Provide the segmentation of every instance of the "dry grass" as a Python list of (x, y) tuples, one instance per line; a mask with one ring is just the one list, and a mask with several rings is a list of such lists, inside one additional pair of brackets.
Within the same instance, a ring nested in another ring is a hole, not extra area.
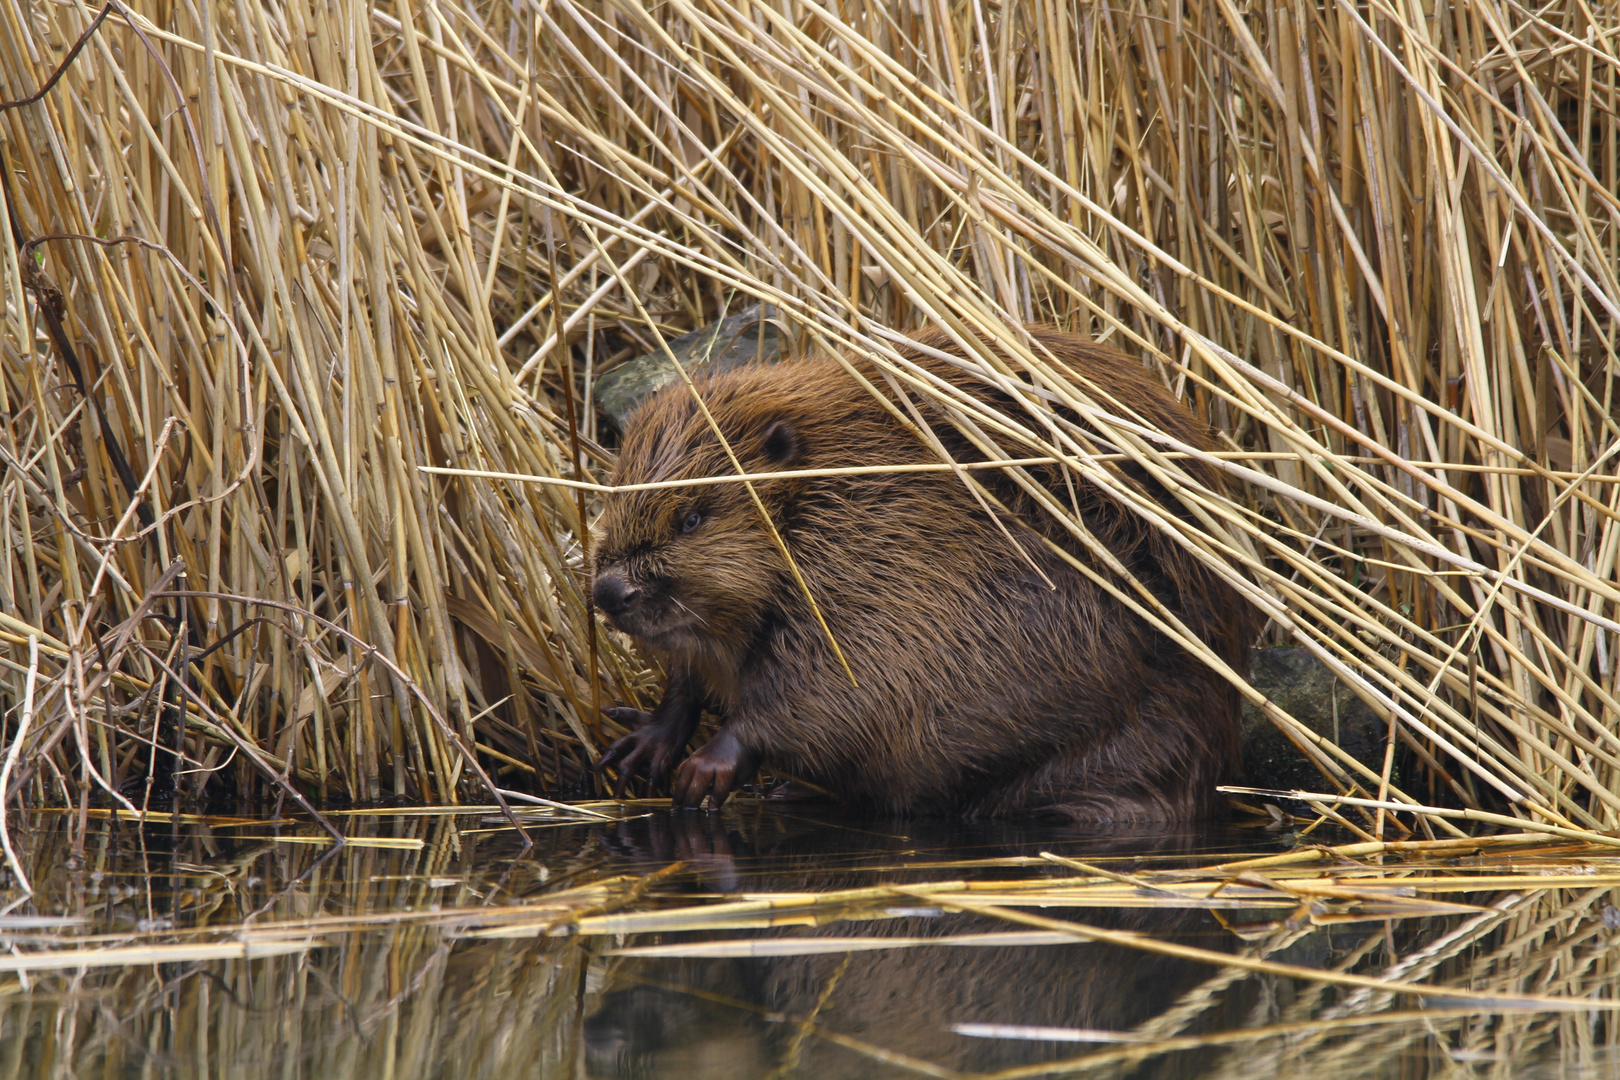
[[(1178, 448), (1110, 411), (1106, 388), (1056, 381), (1013, 327), (1033, 319), (1085, 330), (1137, 353), (1226, 435), (1237, 501), (1183, 484), (1196, 527), (1140, 507), (1195, 548), (1240, 562), (1278, 640), (1305, 644), (1376, 709), (1420, 773), (1363, 765), (1262, 700), (1337, 791), (1387, 807), (1439, 802), (1582, 834), (1620, 822), (1615, 338), (1620, 310), (1620, 24), (1609, 5), (1466, 0), (1441, 9), (1341, 0), (1309, 5), (949, 3), (514, 3), (423, 0), (388, 6), (194, 3), (115, 10), (41, 99), (0, 111), (9, 243), (0, 342), (0, 656), (7, 802), (141, 801), (164, 786), (291, 784), (315, 798), (457, 800), (482, 781), (568, 789), (614, 733), (597, 706), (646, 698), (656, 675), (592, 620), (582, 588), (590, 489), (430, 472), (444, 467), (592, 483), (608, 462), (589, 397), (597, 373), (758, 297), (778, 305), (797, 349), (855, 347), (877, 355), (921, 397), (941, 397), (894, 358), (901, 331), (936, 323), (972, 343), (995, 339), (1102, 435), (1088, 438), (1032, 395), (1017, 414), (959, 413), (993, 458), (1060, 458), (1080, 477), (1120, 491), (1102, 451), (1178, 477)], [(41, 88), (97, 13), (84, 5), (37, 0), (0, 11), (0, 86), (16, 100)], [(1351, 824), (1374, 835), (1400, 819), (1368, 806)]]

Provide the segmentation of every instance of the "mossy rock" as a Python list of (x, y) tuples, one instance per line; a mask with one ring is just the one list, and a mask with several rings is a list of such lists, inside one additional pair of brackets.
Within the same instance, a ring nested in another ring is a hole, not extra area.
[[(773, 362), (781, 356), (783, 341), (777, 322), (778, 310), (770, 304), (754, 304), (728, 317), (667, 341), (670, 349), (688, 373), (725, 371), (749, 362)], [(615, 367), (596, 380), (593, 396), (599, 410), (623, 431), (631, 413), (641, 402), (680, 376), (668, 353), (660, 350), (639, 355)]]
[[(1376, 771), (1381, 770), (1388, 725), (1346, 687), (1307, 648), (1258, 648), (1251, 652), (1251, 682), (1254, 687), (1307, 726)], [(1259, 709), (1246, 702), (1243, 709), (1242, 752), (1246, 783), (1251, 786), (1276, 789), (1328, 790), (1320, 773)]]

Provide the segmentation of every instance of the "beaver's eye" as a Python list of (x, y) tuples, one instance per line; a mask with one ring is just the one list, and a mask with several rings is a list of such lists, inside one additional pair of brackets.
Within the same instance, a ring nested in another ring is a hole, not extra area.
[(699, 512), (693, 511), (685, 518), (680, 529), (684, 533), (689, 533), (696, 529), (702, 522), (702, 516)]

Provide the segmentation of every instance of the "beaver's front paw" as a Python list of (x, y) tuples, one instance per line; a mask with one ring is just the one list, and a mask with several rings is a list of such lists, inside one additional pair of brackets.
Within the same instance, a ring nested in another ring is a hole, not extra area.
[(759, 765), (759, 756), (723, 727), (713, 738), (679, 766), (676, 772), (672, 793), (674, 805), (695, 808), (700, 806), (705, 796), (709, 797), (711, 809), (718, 810), (733, 790), (753, 777)]
[(636, 725), (630, 733), (612, 744), (593, 767), (598, 772), (616, 766), (618, 773), (614, 788), (614, 798), (623, 798), (630, 776), (644, 773), (648, 780), (649, 792), (661, 789), (668, 780), (671, 770), (684, 752), (689, 735), (689, 729), (680, 715), (661, 721), (652, 713), (632, 708), (610, 708), (603, 712), (618, 723)]

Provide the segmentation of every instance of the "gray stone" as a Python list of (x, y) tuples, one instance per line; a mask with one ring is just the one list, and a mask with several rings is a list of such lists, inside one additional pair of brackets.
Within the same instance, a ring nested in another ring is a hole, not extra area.
[[(1388, 725), (1346, 687), (1308, 649), (1291, 647), (1254, 649), (1251, 654), (1251, 684), (1287, 712), (1376, 771), (1382, 768)], [(1247, 785), (1275, 789), (1331, 790), (1320, 773), (1284, 735), (1253, 705), (1245, 702), (1242, 726), (1242, 754)]]
[[(775, 321), (779, 314), (773, 305), (754, 304), (720, 321), (669, 340), (668, 345), (688, 373), (724, 371), (752, 361), (773, 362), (782, 355), (782, 336)], [(660, 350), (639, 355), (610, 370), (596, 381), (593, 396), (598, 408), (622, 431), (635, 406), (662, 387), (680, 377), (668, 354)]]

